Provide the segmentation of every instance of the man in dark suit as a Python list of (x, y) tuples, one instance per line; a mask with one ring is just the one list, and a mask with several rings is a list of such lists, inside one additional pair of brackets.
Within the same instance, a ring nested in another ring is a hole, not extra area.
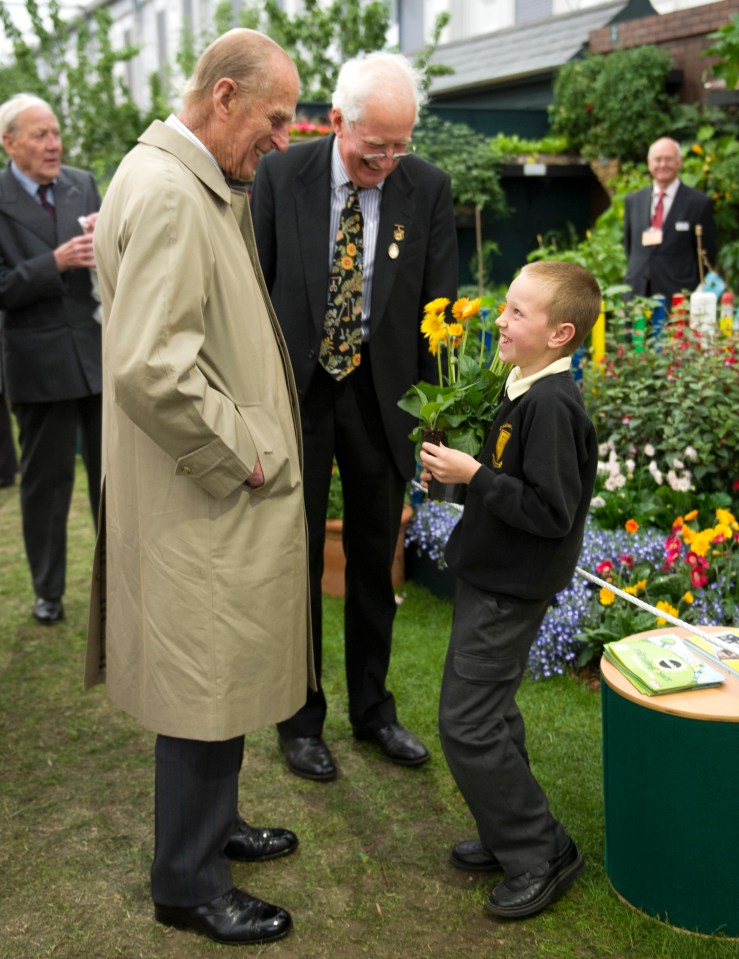
[[(24, 538), (36, 595), (33, 613), (38, 622), (48, 625), (63, 619), (66, 561), (66, 527), (74, 479), (75, 456), (78, 440), (87, 472), (93, 516), (97, 519), (100, 485), (101, 394), (101, 327), (94, 317), (97, 305), (92, 294), (90, 269), (94, 267), (91, 236), (101, 199), (91, 174), (61, 164), (62, 145), (57, 120), (49, 105), (33, 95), (18, 94), (0, 107), (0, 136), (11, 162), (0, 180), (0, 310), (4, 311), (1, 339), (4, 387), (19, 425), (21, 481), (20, 490)], [(77, 220), (86, 216), (87, 235)]]
[(704, 194), (681, 183), (678, 176), (682, 163), (680, 147), (676, 141), (666, 137), (658, 140), (650, 147), (647, 160), (654, 184), (625, 197), (624, 240), (628, 263), (625, 281), (636, 294), (646, 296), (663, 294), (669, 311), (673, 294), (694, 290), (700, 281), (696, 226), (702, 226), (702, 247), (711, 262), (716, 255), (716, 232), (710, 199)]
[[(285, 154), (264, 157), (251, 192), (256, 239), (266, 282), (289, 349), (300, 397), (304, 449), (306, 510), (309, 530), (312, 621), (318, 676), (321, 668), (321, 583), (326, 513), (332, 462), (336, 458), (344, 496), (344, 546), (346, 555), (345, 652), (350, 719), (355, 737), (375, 742), (390, 761), (411, 766), (425, 762), (430, 754), (418, 737), (398, 723), (394, 699), (386, 687), (395, 605), (390, 566), (398, 534), (406, 482), (414, 475), (414, 449), (407, 437), (413, 421), (397, 407), (397, 400), (414, 381), (436, 377), (436, 365), (419, 330), (424, 304), (437, 296), (454, 297), (457, 285), (457, 251), (450, 180), (446, 174), (412, 155), (411, 136), (423, 98), (419, 75), (401, 55), (377, 53), (347, 62), (340, 72), (330, 117), (334, 136), (291, 147)], [(296, 716), (279, 726), (280, 743), (290, 771), (309, 779), (329, 780), (338, 772), (322, 735), (327, 699), (320, 687)], [(344, 243), (344, 265), (352, 272), (357, 261), (362, 267), (349, 278), (333, 265), (339, 239)], [(350, 210), (349, 245), (339, 225)], [(351, 358), (342, 370), (342, 355)], [(347, 289), (352, 299), (341, 300)]]

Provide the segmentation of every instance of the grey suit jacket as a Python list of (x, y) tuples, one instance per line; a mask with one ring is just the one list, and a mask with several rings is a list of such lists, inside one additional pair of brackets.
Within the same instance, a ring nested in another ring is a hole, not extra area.
[[(415, 468), (413, 447), (407, 438), (414, 421), (397, 407), (398, 398), (417, 380), (436, 380), (436, 364), (419, 329), (424, 304), (437, 297), (455, 298), (458, 280), (458, 259), (450, 179), (447, 174), (419, 158), (410, 157), (402, 161), (384, 182), (374, 268), (369, 345), (373, 383), (379, 403), (385, 433), (400, 473), (409, 479)], [(257, 247), (267, 286), (288, 346), (299, 393), (304, 396), (315, 372), (327, 300), (329, 263), (331, 137), (290, 147), (286, 153), (272, 153), (261, 160), (252, 192), (252, 206)]]
[(52, 218), (21, 186), (9, 168), (0, 177), (0, 308), (3, 312), (1, 339), (4, 388), (11, 402), (43, 402), (79, 398), (101, 392), (101, 330), (93, 315), (97, 305), (92, 295), (89, 269), (74, 269), (61, 274), (56, 269), (53, 252), (57, 246), (82, 232), (76, 218), (99, 210), (100, 198), (93, 176), (84, 171), (63, 165), (54, 190), (56, 217)]

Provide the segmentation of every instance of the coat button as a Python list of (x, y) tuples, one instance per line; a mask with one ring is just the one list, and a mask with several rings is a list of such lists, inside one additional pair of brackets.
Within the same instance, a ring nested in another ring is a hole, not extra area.
[(312, 360), (313, 359), (315, 358), (315, 351), (311, 350), (308, 354), (308, 359)]
[(192, 470), (189, 466), (183, 466), (182, 469), (183, 474), (187, 475), (191, 474)]

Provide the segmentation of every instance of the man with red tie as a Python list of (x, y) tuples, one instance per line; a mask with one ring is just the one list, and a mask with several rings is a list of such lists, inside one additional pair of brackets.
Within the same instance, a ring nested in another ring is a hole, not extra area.
[(647, 161), (653, 184), (626, 197), (624, 219), (624, 241), (628, 262), (625, 280), (635, 294), (647, 296), (661, 294), (665, 296), (669, 308), (673, 294), (696, 289), (700, 279), (696, 227), (702, 226), (702, 248), (710, 262), (716, 255), (716, 232), (710, 199), (704, 194), (680, 182), (678, 175), (683, 162), (679, 144), (673, 139), (665, 137), (654, 142), (648, 152)]

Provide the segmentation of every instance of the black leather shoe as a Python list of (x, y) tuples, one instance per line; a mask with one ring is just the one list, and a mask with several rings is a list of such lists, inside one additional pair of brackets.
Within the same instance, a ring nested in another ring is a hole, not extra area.
[(293, 852), (298, 847), (298, 838), (292, 831), (279, 828), (263, 828), (253, 827), (241, 820), (237, 823), (237, 829), (231, 836), (224, 850), (225, 855), (230, 859), (247, 862), (257, 862), (277, 858)]
[(377, 730), (370, 730), (354, 729), (354, 735), (357, 739), (370, 741), (378, 745), (386, 757), (398, 765), (413, 766), (424, 764), (430, 757), (429, 751), (417, 736), (395, 721)]
[(190, 930), (204, 935), (218, 942), (233, 944), (256, 944), (274, 941), (287, 935), (292, 925), (291, 917), (285, 910), (255, 898), (233, 887), (229, 892), (203, 905), (192, 907), (174, 907), (155, 903), (155, 918), (163, 924), (185, 930)]
[(310, 780), (325, 781), (336, 778), (337, 770), (328, 747), (320, 736), (296, 737), (288, 737), (280, 736), (279, 741), (289, 770), (296, 775)]
[(553, 860), (519, 876), (506, 878), (494, 888), (485, 906), (486, 910), (497, 917), (521, 918), (537, 914), (553, 902), (569, 887), (584, 868), (584, 859), (571, 839), (569, 845), (564, 852)]
[(478, 838), (461, 842), (453, 846), (450, 852), (450, 861), (456, 868), (472, 872), (489, 872), (500, 871), (502, 867), (495, 856), (484, 849), (482, 843)]
[(60, 599), (50, 600), (38, 597), (33, 608), (33, 615), (40, 624), (49, 625), (59, 622), (65, 618), (63, 605)]

